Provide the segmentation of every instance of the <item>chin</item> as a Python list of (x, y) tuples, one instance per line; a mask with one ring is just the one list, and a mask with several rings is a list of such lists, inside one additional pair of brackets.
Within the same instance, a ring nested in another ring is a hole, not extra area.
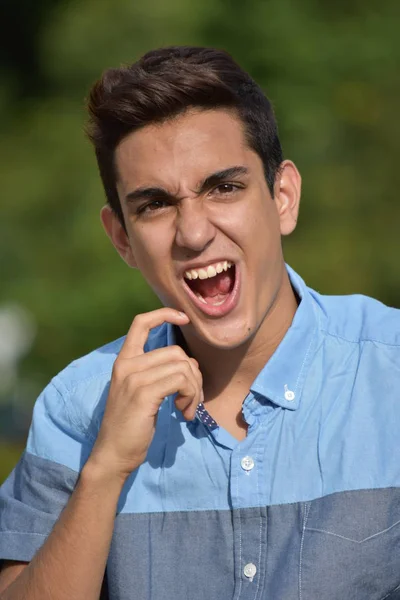
[(232, 350), (248, 343), (253, 338), (256, 328), (249, 323), (244, 323), (243, 318), (239, 323), (225, 324), (223, 321), (210, 323), (196, 323), (194, 319), (192, 323), (184, 327), (188, 330), (191, 329), (195, 337), (211, 347), (222, 350)]

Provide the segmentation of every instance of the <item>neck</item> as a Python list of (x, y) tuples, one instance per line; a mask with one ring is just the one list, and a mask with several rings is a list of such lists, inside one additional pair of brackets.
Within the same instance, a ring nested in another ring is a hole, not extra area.
[(290, 326), (298, 306), (297, 298), (291, 286), (286, 270), (281, 286), (274, 300), (256, 333), (243, 344), (236, 348), (227, 350), (210, 346), (198, 339), (186, 339), (190, 354), (198, 361), (203, 377), (203, 387), (205, 400), (213, 400), (224, 394), (225, 398), (237, 399), (241, 403), (255, 378), (275, 352)]

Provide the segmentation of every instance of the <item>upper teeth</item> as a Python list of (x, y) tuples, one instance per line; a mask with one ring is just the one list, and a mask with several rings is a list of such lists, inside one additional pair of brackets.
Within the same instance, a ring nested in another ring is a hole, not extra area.
[(223, 262), (219, 262), (204, 268), (187, 270), (184, 274), (185, 278), (190, 280), (199, 278), (200, 279), (205, 279), (214, 277), (218, 274), (228, 269), (233, 266), (233, 262), (225, 261)]

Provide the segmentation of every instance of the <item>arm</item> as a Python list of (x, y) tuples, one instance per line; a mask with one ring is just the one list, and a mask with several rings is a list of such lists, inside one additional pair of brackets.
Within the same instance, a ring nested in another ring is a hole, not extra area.
[(190, 358), (178, 347), (161, 348), (145, 354), (143, 348), (150, 329), (167, 320), (178, 325), (187, 323), (187, 317), (171, 309), (164, 308), (135, 318), (124, 344), (114, 365), (109, 394), (101, 427), (91, 454), (65, 507), (47, 539), (26, 568), (16, 574), (16, 579), (0, 593), (1, 600), (98, 600), (100, 593), (112, 536), (118, 500), (124, 483), (131, 473), (143, 463), (154, 434), (159, 408), (165, 397), (176, 392), (175, 404), (187, 419), (194, 419), (197, 406), (201, 399), (201, 376), (196, 361)]
[(13, 574), (16, 578), (0, 596), (0, 600), (71, 600), (99, 600), (112, 534), (117, 504), (122, 485), (121, 479), (109, 477), (92, 469), (89, 461), (84, 468), (75, 490), (48, 539), (28, 566), (12, 566), (14, 573), (9, 575), (7, 584)]
[(19, 561), (14, 561), (8, 560), (3, 562), (2, 567), (0, 570), (0, 594), (7, 588), (26, 567), (28, 563)]

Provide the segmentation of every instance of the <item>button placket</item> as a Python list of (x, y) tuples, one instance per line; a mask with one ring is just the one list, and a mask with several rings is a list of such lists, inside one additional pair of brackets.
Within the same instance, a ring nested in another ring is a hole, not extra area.
[(240, 444), (234, 449), (232, 459), (232, 474), (234, 483), (231, 488), (231, 497), (233, 506), (237, 509), (233, 513), (234, 539), (235, 573), (235, 598), (242, 600), (254, 600), (263, 588), (265, 578), (266, 546), (266, 508), (262, 506), (252, 506), (256, 498), (260, 500), (260, 486), (259, 477), (263, 470), (260, 459), (264, 451), (258, 439), (258, 433), (253, 432), (244, 443)]

